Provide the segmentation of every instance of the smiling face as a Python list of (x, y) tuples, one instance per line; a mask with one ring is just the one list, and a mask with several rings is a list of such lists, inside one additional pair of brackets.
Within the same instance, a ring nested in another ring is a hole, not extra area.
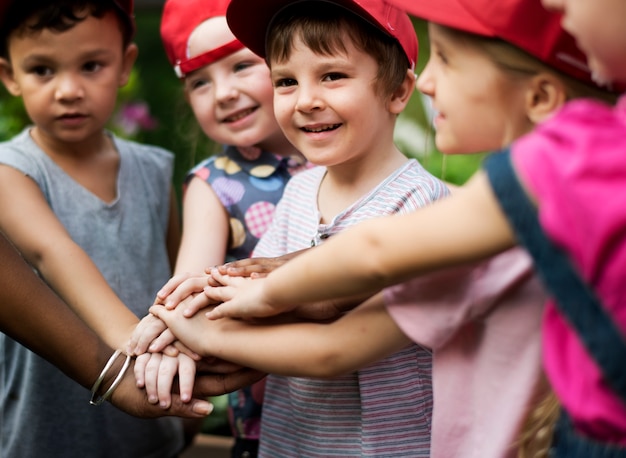
[(271, 72), (274, 89), (274, 108), (277, 119), (287, 138), (313, 163), (330, 167), (373, 158), (375, 154), (390, 148), (389, 131), (393, 132), (396, 113), (390, 112), (388, 104), (389, 96), (383, 96), (376, 88), (378, 65), (370, 55), (357, 49), (347, 34), (344, 41), (345, 52), (337, 50), (323, 54), (314, 52), (303, 43), (299, 37), (294, 37), (290, 55), (283, 60), (271, 62)]
[[(205, 134), (218, 143), (239, 146), (259, 146), (267, 150), (279, 153), (287, 144), (274, 116), (273, 107), (273, 90), (270, 79), (269, 70), (264, 60), (245, 48), (216, 61), (191, 73), (185, 79), (185, 92), (195, 116)], [(203, 22), (189, 38), (189, 55), (193, 57), (221, 46), (234, 39), (224, 17), (216, 17)]]
[(117, 17), (110, 11), (101, 18), (90, 16), (63, 32), (55, 32), (45, 29), (40, 32), (13, 33), (8, 42), (9, 61), (2, 59), (2, 79), (8, 90), (15, 96), (22, 96), (28, 115), (36, 126), (32, 133), (43, 142), (76, 143), (101, 139), (103, 129), (115, 107), (118, 88), (127, 82), (136, 54), (136, 47), (132, 44), (125, 49)]
[(433, 106), (437, 113), (434, 122), (436, 131), (435, 142), (438, 149), (445, 154), (461, 154), (495, 150), (510, 143), (514, 139), (533, 128), (525, 116), (524, 105), (525, 87), (523, 83), (506, 76), (481, 49), (445, 28), (431, 23), (429, 27), (430, 59), (418, 79), (417, 87), (422, 92), (432, 98)]
[(575, 37), (578, 45), (588, 57), (588, 63), (597, 81), (615, 81), (626, 82), (626, 2), (622, 0), (542, 0), (545, 7), (563, 12), (563, 27)]

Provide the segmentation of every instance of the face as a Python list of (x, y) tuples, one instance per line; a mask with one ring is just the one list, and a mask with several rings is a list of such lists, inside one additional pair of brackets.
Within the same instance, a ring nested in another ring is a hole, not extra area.
[(434, 121), (436, 147), (445, 154), (461, 154), (495, 150), (510, 143), (515, 138), (527, 132), (531, 126), (524, 113), (524, 85), (507, 78), (478, 46), (474, 46), (435, 24), (429, 24), (430, 59), (418, 79), (417, 86), (420, 91), (431, 98), (436, 115)]
[(43, 142), (75, 143), (101, 139), (102, 131), (115, 107), (118, 88), (127, 82), (136, 54), (136, 48), (133, 44), (124, 50), (119, 26), (114, 13), (108, 13), (102, 19), (90, 16), (67, 31), (60, 33), (44, 30), (40, 33), (21, 36), (17, 35), (10, 37), (8, 49), (10, 62), (3, 60), (1, 70), (4, 84), (13, 95), (22, 97), (27, 111), (34, 125), (33, 134)]
[(385, 135), (381, 133), (386, 129), (393, 128), (396, 114), (389, 111), (386, 98), (375, 92), (374, 84), (379, 66), (372, 57), (354, 47), (347, 35), (344, 41), (347, 51), (324, 55), (314, 53), (299, 38), (295, 38), (289, 60), (271, 63), (271, 72), (274, 89), (274, 110), (279, 123), (286, 136), (307, 159), (313, 163), (329, 167), (351, 163), (373, 157), (372, 152), (390, 147), (385, 143)]
[[(276, 121), (273, 110), (273, 91), (268, 68), (264, 60), (245, 48), (197, 70), (188, 75), (185, 80), (185, 91), (194, 114), (205, 134), (218, 143), (239, 146), (259, 146), (270, 151), (280, 153), (282, 143), (287, 143)], [(189, 40), (190, 58), (224, 45), (234, 39), (224, 17), (216, 17), (204, 22), (194, 31)]]
[(563, 12), (563, 27), (576, 38), (578, 45), (588, 56), (588, 63), (598, 82), (604, 82), (617, 81), (626, 82), (626, 2), (622, 0), (541, 0), (546, 8), (558, 10)]

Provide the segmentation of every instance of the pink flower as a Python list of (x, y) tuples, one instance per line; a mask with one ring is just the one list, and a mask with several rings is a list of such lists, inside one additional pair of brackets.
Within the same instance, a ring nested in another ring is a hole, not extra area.
[(119, 110), (115, 118), (115, 126), (119, 128), (127, 135), (133, 135), (137, 133), (141, 130), (154, 130), (158, 125), (158, 121), (151, 116), (148, 104), (142, 101), (137, 102), (129, 102), (122, 105)]

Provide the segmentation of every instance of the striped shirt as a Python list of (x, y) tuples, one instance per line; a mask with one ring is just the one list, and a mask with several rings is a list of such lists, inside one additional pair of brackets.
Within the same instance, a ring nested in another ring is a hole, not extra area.
[[(431, 365), (431, 352), (417, 345), (413, 344), (387, 358), (348, 375), (327, 379), (268, 376), (262, 417), (260, 457), (329, 457), (333, 456), (388, 457), (429, 457), (432, 402)], [(417, 161), (409, 160), (368, 194), (336, 216), (330, 224), (321, 224), (317, 203), (319, 186), (326, 171), (324, 167), (315, 167), (296, 176), (287, 184), (283, 197), (277, 206), (274, 220), (254, 251), (254, 256), (270, 257), (278, 256), (318, 244), (328, 237), (362, 221), (384, 215), (410, 212), (448, 194), (445, 185), (425, 171)]]

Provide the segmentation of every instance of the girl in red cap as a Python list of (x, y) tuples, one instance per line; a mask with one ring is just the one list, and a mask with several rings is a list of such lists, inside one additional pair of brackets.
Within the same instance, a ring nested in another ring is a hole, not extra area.
[[(237, 40), (229, 29), (225, 17), (228, 0), (169, 0), (164, 4), (160, 31), (166, 54), (184, 88), (184, 94), (203, 133), (220, 146), (221, 151), (202, 161), (189, 171), (184, 184), (183, 205), (183, 233), (172, 280), (159, 291), (157, 302), (165, 302), (173, 289), (171, 285), (195, 272), (199, 273), (206, 285), (204, 269), (209, 266), (248, 257), (272, 220), (275, 206), (283, 193), (284, 187), (293, 175), (307, 167), (306, 160), (286, 138), (275, 119), (273, 107), (273, 90), (266, 62)], [(257, 454), (264, 381), (229, 394), (229, 419), (235, 442), (232, 452), (233, 458), (245, 457), (254, 458)], [(139, 357), (138, 368), (148, 363), (147, 356)], [(188, 424), (188, 433), (192, 435), (199, 425)], [(156, 387), (147, 385), (148, 395), (155, 396)], [(169, 403), (169, 393), (162, 393), (160, 400)], [(140, 327), (152, 322), (149, 317)]]

